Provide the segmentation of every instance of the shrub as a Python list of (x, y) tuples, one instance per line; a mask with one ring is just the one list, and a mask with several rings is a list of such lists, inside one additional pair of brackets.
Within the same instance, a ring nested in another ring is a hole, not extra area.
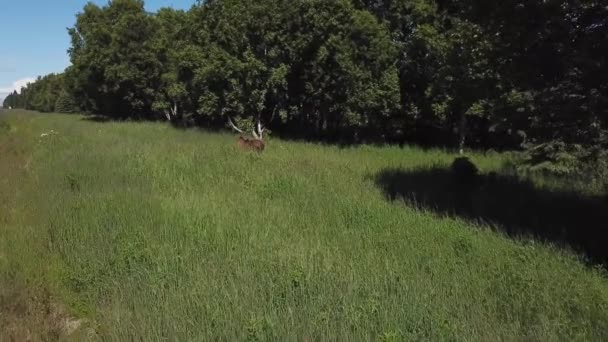
[(521, 172), (528, 172), (557, 175), (562, 176), (574, 174), (579, 166), (579, 160), (584, 158), (586, 150), (580, 145), (569, 144), (559, 141), (541, 144), (534, 146), (522, 153), (520, 162), (517, 168)]
[(467, 157), (459, 157), (454, 160), (451, 166), (451, 171), (456, 181), (461, 182), (470, 183), (476, 179), (479, 173), (478, 169), (474, 163), (470, 161)]
[(592, 190), (594, 189), (605, 192), (608, 191), (608, 151), (603, 150), (599, 151), (593, 151), (586, 158), (581, 160), (580, 166), (580, 170), (577, 171), (577, 176), (589, 186)]
[(543, 179), (546, 184), (548, 179), (562, 183), (567, 182), (569, 188), (593, 194), (604, 194), (608, 188), (608, 151), (605, 145), (600, 144), (589, 146), (570, 144), (558, 141), (536, 145), (512, 158), (509, 157), (504, 169), (517, 174)]
[(68, 92), (64, 91), (62, 91), (58, 97), (56, 102), (55, 105), (55, 111), (59, 113), (73, 113), (77, 111), (76, 104), (73, 98)]

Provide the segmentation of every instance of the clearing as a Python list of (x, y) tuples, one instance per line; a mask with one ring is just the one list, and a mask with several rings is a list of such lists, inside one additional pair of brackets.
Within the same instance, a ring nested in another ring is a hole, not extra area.
[[(163, 123), (96, 122), (79, 115), (45, 115), (21, 111), (0, 114), (0, 340), (36, 336), (47, 340), (64, 337), (116, 340), (481, 340), (608, 340), (608, 280), (602, 268), (589, 266), (567, 249), (536, 240), (510, 238), (500, 227), (560, 224), (544, 211), (512, 222), (513, 208), (505, 201), (446, 195), (432, 200), (442, 182), (431, 184), (455, 157), (446, 151), (391, 147), (343, 148), (270, 139), (265, 153), (259, 154), (237, 150), (234, 135), (175, 129)], [(469, 155), (484, 175), (501, 169), (504, 156), (475, 154)], [(422, 197), (417, 207), (402, 199), (419, 192), (434, 184), (435, 192)], [(510, 216), (505, 218), (487, 207), (500, 204)], [(476, 216), (495, 222), (494, 226), (470, 218)], [(465, 207), (444, 201), (469, 201)], [(497, 183), (486, 182), (489, 188), (498, 189)]]

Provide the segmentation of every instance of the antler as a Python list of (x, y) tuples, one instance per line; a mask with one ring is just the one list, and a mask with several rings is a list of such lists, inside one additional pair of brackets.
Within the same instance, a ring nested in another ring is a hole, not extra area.
[(244, 132), (235, 125), (232, 121), (230, 117), (228, 117), (228, 121), (232, 128), (239, 132), (239, 133), (244, 134)]
[[(252, 131), (252, 133), (253, 137), (259, 140), (263, 140), (263, 134), (265, 130), (260, 121), (258, 120)], [(228, 117), (228, 122), (233, 129), (242, 134), (244, 134), (244, 132), (235, 125), (230, 117)]]
[(259, 140), (263, 139), (263, 133), (265, 129), (266, 128), (263, 128), (260, 121), (258, 119), (257, 124), (257, 128), (259, 136), (256, 136)]

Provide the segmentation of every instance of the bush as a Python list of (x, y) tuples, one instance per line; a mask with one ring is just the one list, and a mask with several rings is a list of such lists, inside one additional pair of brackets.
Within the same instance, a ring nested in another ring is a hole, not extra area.
[(560, 141), (556, 141), (533, 146), (522, 153), (520, 162), (517, 167), (518, 171), (528, 173), (528, 172), (562, 176), (574, 174), (579, 166), (579, 161), (586, 156), (586, 150), (580, 145), (572, 144), (567, 144)]
[(608, 151), (605, 145), (586, 146), (561, 142), (551, 142), (535, 146), (509, 159), (505, 166), (505, 170), (520, 175), (530, 176), (543, 179), (545, 184), (550, 179), (559, 183), (566, 184), (569, 189), (602, 196), (608, 189)]
[(595, 151), (581, 161), (579, 169), (576, 174), (581, 181), (586, 185), (587, 189), (593, 192), (604, 192), (608, 197), (608, 151), (601, 151), (599, 152)]
[(469, 183), (473, 182), (477, 177), (479, 173), (478, 169), (474, 163), (470, 161), (467, 157), (459, 157), (454, 160), (451, 166), (451, 171), (456, 181), (460, 182)]
[(72, 113), (77, 112), (77, 107), (75, 102), (73, 98), (68, 92), (64, 91), (62, 91), (57, 99), (56, 103), (55, 104), (55, 111), (59, 113)]

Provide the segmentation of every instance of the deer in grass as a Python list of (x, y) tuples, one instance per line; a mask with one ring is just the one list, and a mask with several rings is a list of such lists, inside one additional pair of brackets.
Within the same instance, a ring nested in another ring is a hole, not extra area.
[(265, 147), (265, 143), (263, 139), (263, 133), (265, 129), (258, 120), (252, 131), (253, 138), (243, 137), (244, 132), (235, 125), (228, 116), (228, 121), (231, 127), (235, 130), (241, 134), (237, 140), (237, 145), (241, 148), (245, 150), (252, 150), (258, 152), (262, 152)]

